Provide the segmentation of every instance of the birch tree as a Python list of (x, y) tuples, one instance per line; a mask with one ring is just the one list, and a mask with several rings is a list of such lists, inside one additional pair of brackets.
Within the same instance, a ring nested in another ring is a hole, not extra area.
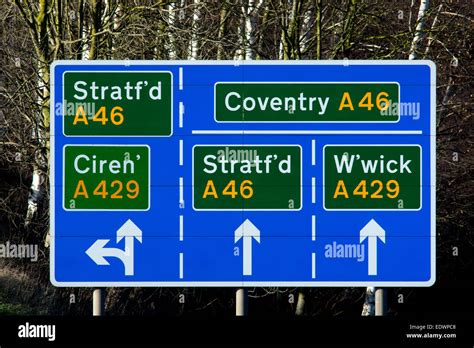
[(256, 49), (258, 17), (260, 9), (262, 8), (265, 2), (264, 0), (241, 0), (240, 7), (241, 8), (239, 25), (238, 28), (239, 46), (234, 57), (237, 60), (252, 60), (256, 59), (257, 55)]
[[(47, 180), (49, 149), (49, 126), (50, 122), (49, 105), (49, 63), (55, 57), (52, 55), (59, 51), (59, 47), (55, 49), (51, 47), (51, 37), (54, 42), (54, 37), (49, 26), (51, 22), (48, 17), (52, 14), (51, 4), (49, 0), (41, 0), (36, 4), (25, 1), (15, 0), (16, 5), (26, 25), (29, 29), (30, 37), (33, 44), (35, 56), (37, 62), (36, 69), (37, 73), (36, 80), (37, 106), (37, 112), (34, 122), (35, 126), (31, 134), (32, 140), (36, 147), (35, 158), (33, 164), (31, 185), (25, 222), (25, 226), (29, 226), (36, 214), (45, 194), (45, 187)], [(55, 41), (58, 46), (61, 41)], [(56, 19), (56, 23), (59, 23), (60, 19)], [(60, 12), (55, 15), (61, 16)]]
[(194, 60), (198, 59), (199, 36), (199, 30), (201, 11), (201, 0), (193, 0), (192, 15), (192, 21), (191, 29), (192, 31), (189, 46), (188, 60)]
[(224, 42), (226, 31), (226, 26), (227, 20), (229, 13), (229, 7), (228, 0), (223, 0), (221, 4), (221, 7), (219, 13), (219, 22), (218, 37), (218, 41), (217, 46), (218, 44), (217, 53), (217, 60), (221, 60), (224, 59), (225, 55), (224, 46)]
[(315, 19), (315, 30), (316, 52), (316, 58), (317, 60), (321, 59), (321, 47), (322, 35), (321, 31), (322, 21), (322, 0), (316, 0)]
[[(0, 217), (2, 233), (5, 219), (11, 225), (8, 238), (27, 238), (35, 242), (47, 227), (47, 187), (49, 139), (49, 65), (54, 58), (77, 59), (211, 59), (303, 59), (341, 58), (358, 59), (416, 59), (427, 58), (436, 61), (438, 72), (438, 124), (441, 139), (438, 143), (439, 203), (438, 220), (441, 242), (436, 255), (445, 261), (452, 252), (443, 246), (464, 243), (465, 249), (473, 243), (467, 219), (471, 202), (469, 180), (472, 165), (468, 150), (472, 112), (471, 84), (472, 79), (473, 23), (469, 5), (453, 2), (438, 2), (431, 11), (428, 1), (418, 0), (406, 3), (377, 1), (289, 0), (169, 0), (165, 1), (143, 0), (14, 0), (0, 2), (0, 124), (0, 176), (5, 172), (3, 165), (13, 173), (15, 186), (5, 190), (6, 177), (0, 177)], [(232, 289), (178, 290), (160, 289), (115, 289), (109, 292), (107, 303), (112, 314), (140, 314), (158, 311), (174, 313), (201, 311), (206, 314), (233, 310)], [(266, 298), (276, 312), (291, 315), (336, 315), (354, 310), (360, 315), (360, 304), (365, 300), (363, 315), (373, 315), (376, 288), (368, 287), (363, 294), (359, 289), (291, 289), (257, 288), (249, 293), (252, 298)], [(47, 261), (31, 270), (30, 276), (37, 274), (47, 279)], [(90, 291), (77, 291), (78, 302), (85, 303)], [(70, 313), (72, 307), (59, 305), (54, 310)], [(86, 313), (88, 306), (78, 304), (77, 313)], [(462, 165), (453, 161), (454, 152), (462, 158)], [(186, 305), (175, 300), (182, 294), (186, 297)], [(63, 290), (56, 290), (55, 297), (68, 296)], [(263, 311), (261, 299), (252, 311)], [(440, 262), (440, 267), (448, 269), (450, 262)], [(294, 296), (290, 305), (284, 291)], [(38, 287), (48, 286), (47, 282), (38, 282)], [(454, 205), (460, 209), (448, 209)]]
[(175, 38), (175, 27), (177, 18), (176, 17), (177, 10), (176, 6), (176, 2), (173, 1), (168, 4), (168, 39), (166, 44), (166, 50), (168, 54), (168, 56), (170, 60), (174, 60), (177, 58)]
[(414, 37), (411, 46), (408, 59), (412, 60), (417, 59), (419, 54), (418, 50), (424, 38), (424, 30), (429, 4), (429, 0), (420, 0), (420, 4), (418, 14), (416, 27)]
[(305, 57), (308, 52), (311, 41), (313, 34), (312, 30), (315, 22), (315, 7), (311, 6), (304, 11), (302, 22), (301, 32), (299, 39), (300, 45), (299, 43), (301, 53), (301, 57)]
[[(415, 32), (411, 46), (408, 59), (413, 60), (418, 58), (418, 53), (421, 43), (424, 38), (424, 30), (429, 4), (429, 0), (421, 0), (420, 4)], [(366, 290), (366, 298), (363, 306), (362, 315), (365, 316), (371, 316), (375, 315), (375, 294), (378, 288), (372, 287), (368, 287)]]

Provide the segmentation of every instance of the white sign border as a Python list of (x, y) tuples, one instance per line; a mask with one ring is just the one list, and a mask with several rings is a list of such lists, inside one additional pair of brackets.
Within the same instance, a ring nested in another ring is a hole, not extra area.
[[(307, 60), (289, 61), (222, 61), (211, 60), (207, 61), (160, 61), (150, 60), (146, 61), (133, 61), (135, 65), (175, 65), (179, 66), (190, 65), (316, 65), (338, 65), (342, 66), (361, 65), (424, 65), (430, 67), (430, 159), (431, 188), (430, 192), (431, 202), (430, 220), (431, 230), (431, 261), (430, 278), (426, 281), (365, 281), (359, 282), (355, 281), (339, 282), (306, 281), (300, 282), (256, 282), (252, 281), (232, 282), (133, 282), (69, 282), (57, 281), (55, 277), (55, 255), (54, 251), (55, 227), (55, 204), (54, 175), (50, 175), (50, 282), (57, 287), (187, 287), (235, 287), (239, 286), (248, 287), (273, 287), (277, 286), (286, 287), (413, 287), (430, 287), (436, 282), (436, 65), (431, 60), (327, 60), (311, 61)], [(131, 65), (132, 61), (91, 61), (59, 60), (52, 63), (50, 69), (50, 81), (55, 81), (54, 69), (58, 65), (122, 65), (126, 67)], [(51, 85), (51, 95), (50, 112), (52, 116), (50, 123), (50, 148), (50, 173), (54, 173), (54, 142), (55, 120), (54, 105), (55, 98), (54, 85)]]

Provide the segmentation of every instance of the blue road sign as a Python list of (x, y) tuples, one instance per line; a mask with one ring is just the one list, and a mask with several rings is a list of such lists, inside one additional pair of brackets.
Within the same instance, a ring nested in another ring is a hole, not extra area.
[(431, 61), (57, 61), (51, 67), (51, 282), (57, 286), (396, 286), (431, 286), (435, 280), (435, 68)]

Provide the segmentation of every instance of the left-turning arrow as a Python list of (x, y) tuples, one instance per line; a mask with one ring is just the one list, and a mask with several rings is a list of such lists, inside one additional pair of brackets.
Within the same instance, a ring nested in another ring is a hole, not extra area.
[(142, 240), (142, 232), (130, 219), (117, 230), (117, 244), (125, 237), (125, 248), (124, 250), (117, 248), (105, 248), (110, 239), (98, 239), (86, 250), (86, 254), (98, 265), (107, 265), (111, 264), (104, 257), (114, 257), (120, 259), (124, 265), (126, 277), (134, 275), (134, 241), (135, 237), (141, 244)]

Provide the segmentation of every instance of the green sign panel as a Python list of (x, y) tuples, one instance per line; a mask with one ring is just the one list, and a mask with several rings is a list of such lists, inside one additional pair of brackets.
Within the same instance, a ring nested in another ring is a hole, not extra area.
[(380, 83), (339, 83), (266, 82), (220, 82), (215, 84), (215, 120), (219, 122), (397, 122), (399, 118), (398, 104), (399, 100), (399, 84), (394, 82)]
[(65, 145), (64, 150), (64, 208), (68, 210), (148, 210), (150, 206), (150, 148), (146, 145)]
[(417, 210), (421, 208), (421, 147), (417, 145), (328, 145), (324, 147), (324, 205), (325, 209), (371, 210), (375, 209), (406, 210)]
[(298, 145), (249, 145), (245, 146), (229, 145), (196, 145), (193, 149), (193, 205), (195, 210), (299, 210), (302, 206), (302, 148)]
[(64, 77), (63, 98), (64, 134), (68, 136), (170, 136), (172, 132), (172, 74), (168, 72), (110, 72), (65, 72)]

